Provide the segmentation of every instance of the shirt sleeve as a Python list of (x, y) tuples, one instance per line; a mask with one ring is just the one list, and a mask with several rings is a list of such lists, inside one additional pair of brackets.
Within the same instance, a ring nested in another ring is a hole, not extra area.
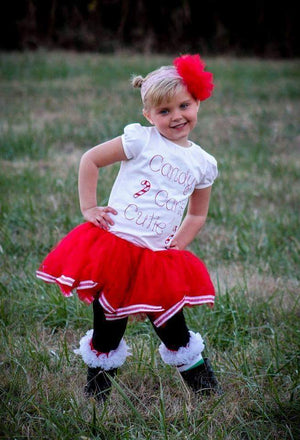
[(137, 156), (147, 141), (149, 137), (149, 129), (146, 128), (137, 123), (133, 124), (128, 125), (124, 128), (124, 132), (122, 136), (122, 142), (124, 151), (127, 159), (131, 159), (137, 157)]
[(206, 164), (206, 168), (202, 178), (199, 183), (194, 187), (197, 189), (203, 189), (212, 185), (213, 184), (215, 179), (217, 178), (218, 174), (217, 162), (213, 156), (207, 154)]

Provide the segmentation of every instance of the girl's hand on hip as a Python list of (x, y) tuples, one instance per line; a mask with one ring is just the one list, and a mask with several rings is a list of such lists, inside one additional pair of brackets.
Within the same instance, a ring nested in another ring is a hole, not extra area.
[(111, 227), (110, 226), (114, 225), (114, 222), (111, 217), (110, 214), (116, 215), (117, 211), (111, 207), (107, 206), (105, 207), (95, 207), (84, 210), (83, 215), (85, 219), (86, 220), (92, 223), (97, 226), (101, 227), (102, 229), (107, 230)]
[(172, 241), (168, 247), (168, 249), (182, 250), (179, 245), (179, 244), (175, 238), (173, 241), (172, 239)]

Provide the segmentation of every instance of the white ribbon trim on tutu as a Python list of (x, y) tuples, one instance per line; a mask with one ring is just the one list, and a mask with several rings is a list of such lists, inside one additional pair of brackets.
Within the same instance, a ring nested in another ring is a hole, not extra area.
[(80, 343), (80, 347), (74, 350), (74, 353), (82, 356), (83, 361), (90, 367), (93, 368), (101, 367), (102, 369), (107, 371), (121, 366), (123, 365), (127, 357), (131, 355), (130, 348), (126, 343), (123, 338), (116, 350), (112, 350), (108, 353), (100, 353), (95, 350), (92, 350), (90, 343), (92, 339), (93, 334), (93, 330), (88, 330), (86, 335), (81, 338)]
[(178, 366), (191, 363), (198, 358), (199, 354), (204, 350), (205, 346), (202, 338), (200, 334), (189, 331), (190, 337), (189, 342), (186, 347), (181, 347), (176, 351), (169, 350), (165, 345), (166, 344), (161, 343), (159, 347), (159, 352), (163, 361), (169, 365)]
[[(45, 272), (37, 270), (36, 273), (37, 278), (38, 278), (48, 283), (56, 283), (59, 285), (66, 286), (69, 288), (73, 289), (73, 286), (76, 280), (70, 277), (64, 276), (66, 275), (61, 275), (60, 277), (56, 277)], [(76, 288), (76, 291), (91, 289), (94, 289), (98, 284), (98, 283), (92, 280), (85, 280), (80, 282)], [(63, 292), (63, 295), (67, 297), (73, 296), (72, 292)]]
[(201, 305), (209, 303), (213, 305), (214, 303), (214, 295), (202, 295), (200, 296), (193, 297), (187, 296), (183, 297), (182, 300), (177, 303), (170, 308), (165, 312), (160, 315), (154, 322), (155, 327), (159, 327), (161, 326), (166, 322), (180, 310), (185, 306), (194, 306)]
[(103, 292), (99, 298), (99, 302), (103, 308), (107, 313), (105, 313), (106, 319), (110, 320), (119, 319), (126, 316), (137, 313), (148, 313), (152, 312), (156, 313), (164, 311), (164, 310), (161, 306), (157, 306), (145, 304), (136, 304), (129, 306), (116, 309), (113, 308), (106, 298)]

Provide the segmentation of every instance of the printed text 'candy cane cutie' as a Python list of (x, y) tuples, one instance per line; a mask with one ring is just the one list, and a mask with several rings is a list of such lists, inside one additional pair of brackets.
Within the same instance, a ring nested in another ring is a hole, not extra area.
[(161, 155), (154, 155), (150, 160), (149, 165), (150, 169), (154, 172), (158, 172), (164, 177), (171, 181), (178, 183), (180, 185), (184, 186), (183, 194), (188, 194), (192, 189), (196, 183), (196, 179), (191, 174), (190, 170), (185, 171), (179, 170), (181, 169), (175, 166), (170, 163), (165, 161), (164, 157)]

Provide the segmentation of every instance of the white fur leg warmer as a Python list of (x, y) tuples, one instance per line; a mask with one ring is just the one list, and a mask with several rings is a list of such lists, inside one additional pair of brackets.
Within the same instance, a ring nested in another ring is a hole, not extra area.
[(127, 357), (131, 355), (130, 348), (126, 343), (123, 338), (116, 350), (112, 350), (108, 353), (100, 353), (92, 349), (90, 344), (92, 339), (93, 334), (93, 330), (89, 330), (86, 335), (81, 338), (80, 343), (80, 347), (73, 352), (82, 356), (83, 360), (89, 367), (93, 368), (100, 367), (104, 370), (108, 371), (115, 368), (120, 367), (125, 361)]
[(159, 346), (159, 350), (162, 360), (167, 364), (175, 366), (192, 363), (194, 360), (196, 361), (200, 354), (205, 348), (203, 340), (200, 334), (190, 331), (190, 338), (189, 342), (186, 347), (181, 347), (176, 351), (169, 350), (163, 343)]

